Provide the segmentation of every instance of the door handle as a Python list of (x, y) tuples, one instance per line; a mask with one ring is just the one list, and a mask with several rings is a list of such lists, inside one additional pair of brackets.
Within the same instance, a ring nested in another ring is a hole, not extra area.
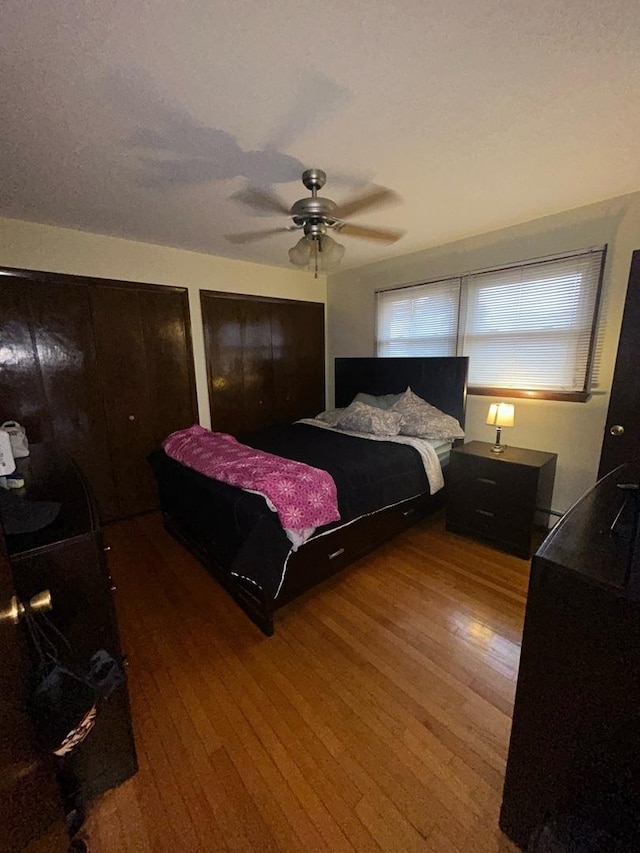
[(622, 436), (625, 432), (624, 426), (616, 424), (610, 428), (610, 435), (617, 437)]
[[(16, 596), (12, 596), (9, 607), (0, 612), (0, 621), (9, 621), (17, 625), (23, 618), (26, 610), (25, 606)], [(51, 611), (53, 607), (51, 594), (49, 590), (43, 590), (32, 597), (28, 604), (29, 609), (35, 612), (46, 612)]]

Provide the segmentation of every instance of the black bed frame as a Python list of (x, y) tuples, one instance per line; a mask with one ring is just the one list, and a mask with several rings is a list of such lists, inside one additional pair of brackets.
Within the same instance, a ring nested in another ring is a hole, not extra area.
[[(446, 488), (433, 495), (423, 494), (356, 520), (328, 533), (310, 540), (289, 556), (284, 581), (277, 597), (273, 600), (257, 586), (224, 570), (204, 543), (195, 540), (190, 530), (174, 515), (165, 511), (163, 516), (166, 529), (192, 552), (228, 591), (256, 625), (268, 636), (273, 635), (275, 611), (394, 536), (440, 508), (444, 503)], [(468, 357), (439, 357), (435, 358), (339, 358), (335, 360), (335, 403), (338, 408), (348, 405), (359, 391), (376, 395), (403, 392), (409, 385), (414, 392), (445, 412), (452, 415), (464, 426), (467, 386)]]

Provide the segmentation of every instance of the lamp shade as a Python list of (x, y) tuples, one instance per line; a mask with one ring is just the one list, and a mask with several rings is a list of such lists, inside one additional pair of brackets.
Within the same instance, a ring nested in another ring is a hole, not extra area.
[(487, 424), (498, 427), (514, 427), (514, 412), (515, 408), (513, 404), (505, 403), (500, 403), (494, 403), (490, 404), (489, 410), (486, 421)]
[(328, 235), (324, 235), (320, 238), (319, 247), (319, 252), (318, 256), (320, 269), (325, 270), (337, 265), (341, 261), (345, 251), (345, 247)]
[(296, 244), (294, 247), (289, 250), (289, 257), (290, 261), (293, 265), (301, 267), (308, 266), (311, 256), (311, 246), (310, 242), (306, 237), (302, 237)]
[(309, 266), (313, 261), (317, 271), (325, 271), (338, 264), (341, 260), (345, 251), (344, 247), (328, 235), (323, 235), (316, 239), (304, 235), (289, 252), (289, 260), (293, 265), (301, 267)]

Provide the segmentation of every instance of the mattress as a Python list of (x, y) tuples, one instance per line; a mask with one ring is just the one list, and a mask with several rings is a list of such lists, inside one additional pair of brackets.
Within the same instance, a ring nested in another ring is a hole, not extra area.
[[(274, 600), (280, 587), (286, 562), (292, 547), (275, 514), (269, 510), (263, 497), (211, 479), (172, 460), (161, 451), (156, 451), (149, 459), (158, 480), (163, 511), (179, 519), (196, 541), (203, 543), (224, 570), (250, 580)], [(420, 455), (415, 448), (385, 441), (376, 442), (333, 431), (325, 431), (304, 423), (296, 424), (242, 437), (243, 442), (264, 451), (311, 465), (329, 472), (337, 486), (340, 521), (317, 530), (316, 536), (363, 516), (428, 492), (429, 484)]]

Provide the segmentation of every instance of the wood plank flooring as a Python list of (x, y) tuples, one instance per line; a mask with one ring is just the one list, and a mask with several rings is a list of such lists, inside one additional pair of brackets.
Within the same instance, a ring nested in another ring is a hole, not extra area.
[(497, 824), (518, 663), (529, 563), (445, 532), (442, 516), (420, 524), (278, 613), (275, 637), (265, 638), (196, 561), (164, 532), (158, 515), (147, 515), (106, 528), (123, 644), (130, 661), (128, 673), (140, 769), (136, 777), (92, 803), (85, 829), (92, 853), (255, 853), (504, 853), (516, 850), (499, 831)]

